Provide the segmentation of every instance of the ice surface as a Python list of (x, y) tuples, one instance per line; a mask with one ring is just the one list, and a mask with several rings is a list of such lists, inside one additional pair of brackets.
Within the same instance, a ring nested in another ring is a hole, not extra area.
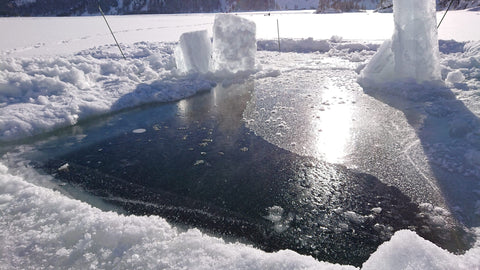
[(212, 55), (213, 67), (213, 72), (224, 71), (234, 73), (241, 71), (253, 70), (255, 67), (255, 55), (257, 50), (256, 39), (256, 26), (254, 22), (238, 16), (230, 14), (216, 14), (213, 30), (213, 51)]
[(436, 2), (433, 0), (424, 1), (408, 0), (394, 0), (394, 21), (395, 27), (393, 36), (391, 41), (386, 41), (379, 50), (378, 54), (374, 57), (362, 72), (359, 81), (363, 86), (370, 87), (383, 87), (394, 82), (413, 82), (421, 84), (428, 82), (437, 82), (441, 80), (439, 57), (438, 37), (436, 25)]
[(201, 31), (188, 32), (181, 35), (180, 39), (179, 44), (175, 51), (175, 56), (177, 68), (181, 71), (186, 73), (189, 72), (194, 72), (207, 73), (210, 68), (210, 61), (211, 57), (212, 49), (211, 41), (206, 30)]

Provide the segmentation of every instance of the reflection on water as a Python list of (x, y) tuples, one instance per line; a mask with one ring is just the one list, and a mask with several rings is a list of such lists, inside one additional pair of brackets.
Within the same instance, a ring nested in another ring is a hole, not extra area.
[[(351, 129), (354, 116), (351, 105), (354, 101), (351, 94), (335, 84), (328, 76), (322, 79), (321, 85), (312, 82), (311, 78), (319, 74), (314, 73), (295, 78), (294, 83), (277, 78), (258, 87), (247, 107), (244, 114), (247, 119), (247, 125), (259, 135), (276, 145), (299, 154), (316, 157), (331, 163), (343, 164), (347, 156), (352, 154), (355, 134)], [(329, 75), (333, 77), (334, 73)]]
[[(341, 106), (330, 106), (330, 109), (321, 108), (321, 112), (319, 117), (313, 118), (312, 123), (312, 130), (317, 130), (318, 132), (315, 137), (314, 144), (315, 150), (322, 159), (328, 162), (341, 164), (345, 161), (344, 158), (349, 152), (347, 148), (351, 142), (353, 135), (351, 131), (352, 118), (353, 118), (351, 106), (342, 106), (345, 102), (346, 97), (343, 92), (336, 90), (332, 84), (327, 82), (326, 84), (327, 88), (323, 93), (322, 91), (321, 100), (334, 100)], [(323, 101), (321, 105), (326, 105)]]

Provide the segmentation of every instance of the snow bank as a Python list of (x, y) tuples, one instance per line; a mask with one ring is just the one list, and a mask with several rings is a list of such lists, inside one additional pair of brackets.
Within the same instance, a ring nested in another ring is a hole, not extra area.
[(392, 40), (387, 41), (382, 45), (377, 54), (370, 62), (360, 74), (359, 82), (366, 88), (381, 88), (388, 87), (393, 83), (405, 82), (411, 84), (426, 84), (434, 82), (438, 83), (441, 79), (439, 60), (439, 54), (438, 39), (436, 25), (436, 2), (433, 0), (424, 1), (408, 0), (394, 0), (394, 18), (395, 28)]
[[(325, 40), (315, 40), (312, 38), (308, 38), (306, 39), (302, 39), (298, 40), (292, 39), (281, 39), (280, 42), (281, 48), (281, 52), (298, 52), (302, 53), (319, 52), (328, 52), (331, 48), (329, 41)], [(259, 40), (257, 43), (258, 50), (271, 51), (278, 51), (279, 47), (278, 46), (278, 40)]]
[(207, 73), (210, 69), (210, 61), (211, 57), (212, 49), (211, 41), (206, 30), (201, 30), (203, 31), (188, 32), (181, 35), (179, 43), (175, 51), (175, 56), (177, 68), (182, 72), (186, 73), (190, 72), (194, 72)]
[(253, 22), (241, 17), (230, 14), (216, 14), (213, 30), (213, 51), (212, 55), (213, 67), (214, 72), (224, 71), (232, 73), (249, 70), (254, 70), (255, 66), (255, 55), (257, 50), (256, 43), (256, 24)]
[(95, 115), (135, 106), (144, 103), (177, 100), (213, 86), (213, 82), (197, 76), (177, 77), (175, 73), (172, 44), (137, 43), (125, 49), (128, 60), (119, 59), (115, 46), (106, 46), (83, 51), (73, 56), (41, 57), (33, 58), (0, 58), (0, 141), (17, 139), (38, 134), (55, 128), (74, 124), (79, 120)]
[(363, 265), (362, 270), (391, 269), (389, 270), (414, 269), (478, 269), (480, 266), (480, 247), (473, 248), (464, 255), (455, 255), (434, 245), (428, 241), (420, 237), (413, 232), (406, 230), (396, 232), (389, 242), (382, 244), (374, 254)]

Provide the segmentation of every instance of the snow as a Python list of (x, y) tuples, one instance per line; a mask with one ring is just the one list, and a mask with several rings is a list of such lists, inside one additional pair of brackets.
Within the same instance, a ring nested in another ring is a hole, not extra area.
[[(28, 38), (10, 38), (0, 39), (1, 53), (12, 57), (53, 56), (71, 54), (97, 46), (108, 45), (114, 42), (112, 37), (102, 17), (64, 17), (52, 18), (48, 17), (30, 18), (0, 18), (0, 24), (8, 26), (1, 28), (5, 36), (14, 37), (19, 33)], [(281, 38), (290, 38), (294, 39), (311, 37), (316, 40), (329, 39), (335, 35), (346, 40), (369, 40), (379, 42), (391, 38), (393, 31), (393, 14), (383, 14), (368, 12), (362, 13), (316, 14), (312, 11), (290, 11), (288, 12), (271, 12), (272, 16), (264, 16), (264, 13), (239, 13), (239, 15), (255, 22), (257, 26), (257, 39), (266, 40), (275, 40), (277, 36), (277, 19), (279, 20)], [(143, 42), (177, 42), (183, 33), (192, 31), (207, 30), (210, 37), (214, 20), (214, 14), (190, 14), (187, 21), (184, 15), (146, 15), (106, 16), (121, 45)], [(452, 39), (459, 41), (480, 40), (480, 32), (471, 30), (471, 25), (476, 25), (480, 23), (480, 17), (477, 12), (457, 11), (449, 11), (439, 30), (439, 39), (448, 40)], [(437, 12), (437, 18), (441, 18), (444, 12)], [(315, 27), (296, 27), (299, 25), (317, 26)]]
[[(21, 32), (25, 38), (0, 39), (0, 139), (2, 143), (54, 130), (94, 116), (146, 103), (177, 100), (212, 87), (219, 81), (196, 73), (184, 75), (178, 73), (175, 63), (174, 49), (183, 33), (205, 30), (211, 37), (214, 15), (210, 14), (185, 15), (107, 16), (128, 58), (124, 61), (99, 17), (61, 18), (0, 18), (6, 36), (15, 37)], [(155, 216), (128, 216), (100, 210), (61, 193), (49, 177), (40, 175), (27, 164), (12, 164), (6, 154), (0, 162), (0, 237), (0, 264), (2, 269), (59, 268), (147, 269), (152, 267), (178, 269), (356, 269), (350, 266), (341, 266), (317, 261), (290, 251), (267, 253), (247, 245), (204, 234), (197, 229), (180, 229)], [(318, 15), (307, 12), (283, 12), (267, 16), (257, 13), (240, 14), (257, 25), (258, 50), (253, 68), (251, 58), (246, 66), (256, 72), (251, 78), (263, 79), (262, 83), (270, 83), (283, 74), (307, 77), (316, 70), (329, 68), (332, 75), (342, 76), (364, 65), (373, 57), (370, 63), (384, 63), (394, 56), (390, 40), (379, 47), (379, 42), (391, 38), (393, 31), (393, 14), (362, 13)], [(480, 127), (474, 120), (480, 116), (480, 32), (470, 26), (480, 24), (480, 16), (476, 12), (450, 11), (439, 30), (440, 44), (439, 73), (458, 100), (436, 100), (422, 103), (425, 118), (436, 117), (449, 125), (450, 137), (440, 139), (424, 148), (432, 164), (465, 177), (480, 178)], [(480, 247), (478, 243), (463, 255), (452, 254), (409, 231), (398, 231), (373, 254), (361, 269), (478, 269), (480, 264)], [(267, 217), (279, 231), (288, 226), (289, 218), (279, 207), (271, 206)], [(334, 96), (355, 88), (355, 82), (327, 81), (329, 94)], [(423, 205), (430, 212), (432, 223), (441, 225), (445, 210)], [(276, 54), (276, 22), (280, 20), (282, 49), (289, 53)], [(279, 129), (288, 130), (288, 123), (271, 112), (270, 121)], [(251, 40), (222, 44), (224, 49), (243, 49), (242, 45), (251, 45)], [(332, 102), (346, 102), (327, 97), (318, 110), (329, 113)], [(480, 198), (470, 198), (473, 212), (480, 216)], [(347, 211), (346, 218), (361, 223), (366, 217)], [(340, 69), (331, 63), (339, 59), (345, 64)], [(453, 189), (460, 189), (466, 183), (454, 182)], [(148, 132), (143, 127), (135, 127), (132, 132)], [(382, 208), (373, 208), (371, 214), (382, 214)], [(428, 63), (435, 63), (435, 55), (429, 55)], [(375, 70), (380, 67), (371, 64), (366, 70)], [(393, 68), (381, 71), (392, 76)], [(433, 40), (432, 36), (422, 40), (426, 43)], [(415, 143), (419, 138), (404, 138)], [(68, 170), (68, 163), (58, 169)], [(321, 25), (310, 29), (304, 25)], [(402, 74), (411, 74), (403, 67)], [(298, 58), (305, 59), (300, 65)], [(473, 228), (477, 237), (480, 232)], [(421, 74), (420, 80), (428, 78)], [(250, 34), (253, 28), (246, 27)]]
[[(330, 42), (326, 40), (315, 40), (312, 38), (305, 39), (281, 39), (280, 43), (281, 51), (284, 52), (301, 52), (305, 53), (318, 52), (328, 52), (331, 48)], [(258, 50), (274, 51), (278, 51), (278, 40), (261, 40), (257, 42)]]
[(465, 77), (461, 71), (460, 70), (457, 70), (449, 72), (446, 78), (446, 82), (450, 84), (462, 83), (465, 79)]
[(33, 135), (59, 127), (74, 124), (80, 119), (84, 119), (95, 115), (151, 102), (162, 102), (176, 100), (210, 88), (215, 85), (213, 81), (196, 76), (176, 76), (172, 45), (139, 43), (125, 49), (125, 53), (131, 60), (127, 61), (120, 59), (115, 45), (80, 51), (76, 55), (41, 58), (18, 58), (4, 57), (0, 62), (0, 140), (10, 140)]
[(455, 255), (432, 245), (411, 231), (403, 230), (395, 233), (391, 240), (381, 245), (377, 251), (370, 257), (368, 261), (364, 263), (362, 269), (366, 270), (371, 269), (451, 269), (477, 269), (480, 265), (480, 255), (478, 247), (470, 250), (464, 255)]
[(238, 16), (230, 14), (216, 14), (213, 30), (213, 35), (212, 70), (216, 72), (220, 72), (224, 71), (232, 73), (236, 73), (240, 71), (245, 71), (254, 70), (255, 66), (255, 55), (257, 50), (256, 41), (256, 26), (254, 22)]
[(211, 41), (206, 30), (201, 30), (203, 31), (188, 32), (181, 35), (178, 46), (175, 52), (176, 65), (179, 70), (184, 73), (193, 72), (207, 73), (210, 69), (210, 61), (212, 52), (212, 48)]

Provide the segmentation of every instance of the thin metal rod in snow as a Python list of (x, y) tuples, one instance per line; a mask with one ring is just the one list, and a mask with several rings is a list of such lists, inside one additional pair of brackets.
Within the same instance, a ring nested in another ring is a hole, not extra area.
[(277, 28), (278, 40), (278, 44), (279, 52), (281, 52), (280, 38), (279, 25), (279, 21), (277, 18)]
[(116, 38), (109, 24), (101, 7), (99, 3), (98, 2), (98, 6), (99, 10), (101, 13), (106, 23), (108, 28), (109, 28), (110, 32), (112, 35), (114, 39), (116, 44), (120, 51), (125, 61), (126, 59), (126, 58)]
[(439, 28), (446, 15), (450, 8), (454, 0), (451, 0), (448, 7), (447, 8), (447, 9), (441, 19), (437, 27), (437, 29)]

